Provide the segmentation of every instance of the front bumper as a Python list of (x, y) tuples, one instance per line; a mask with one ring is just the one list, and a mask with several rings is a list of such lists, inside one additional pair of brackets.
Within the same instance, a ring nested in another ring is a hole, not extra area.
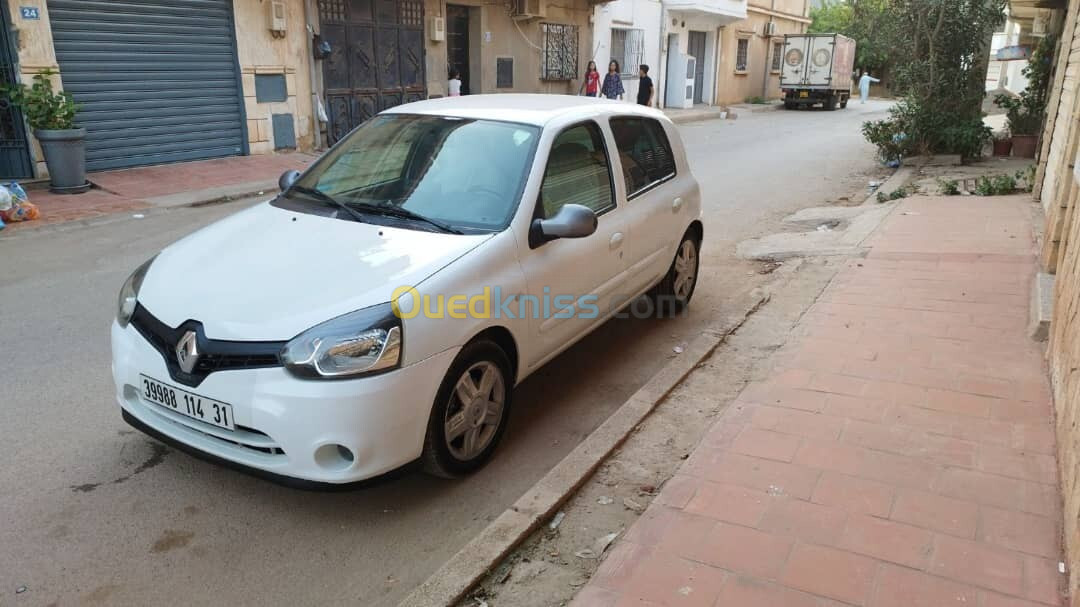
[[(439, 386), (458, 349), (451, 349), (393, 372), (352, 380), (325, 381), (296, 379), (281, 367), (222, 371), (209, 374), (196, 388), (172, 380), (162, 357), (133, 327), (122, 328), (114, 322), (112, 328), (113, 373), (117, 398), (127, 420), (136, 428), (214, 460), (219, 460), (285, 484), (309, 486), (347, 484), (379, 477), (419, 458), (431, 408)], [(181, 389), (232, 405), (237, 429), (231, 432), (178, 414), (140, 398), (140, 373)], [(338, 445), (344, 447), (352, 457), (343, 457)]]

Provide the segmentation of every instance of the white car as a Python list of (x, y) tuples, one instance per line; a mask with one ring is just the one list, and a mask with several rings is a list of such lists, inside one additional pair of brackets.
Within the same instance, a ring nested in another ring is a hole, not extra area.
[(388, 109), (349, 134), (304, 172), (283, 174), (281, 195), (209, 226), (173, 244), (139, 267), (122, 287), (111, 335), (116, 393), (125, 420), (142, 431), (199, 456), (287, 484), (323, 488), (370, 479), (420, 459), (431, 473), (451, 477), (474, 471), (490, 457), (507, 425), (513, 386), (601, 324), (648, 292), (659, 309), (680, 309), (688, 303), (695, 288), (702, 235), (700, 188), (689, 168), (678, 131), (661, 112), (636, 105), (571, 96), (479, 95), (417, 102)]

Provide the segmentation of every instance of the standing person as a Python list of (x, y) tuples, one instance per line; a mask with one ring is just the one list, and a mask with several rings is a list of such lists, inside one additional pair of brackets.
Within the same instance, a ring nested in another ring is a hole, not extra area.
[(613, 60), (609, 62), (608, 73), (605, 75), (602, 87), (602, 95), (608, 99), (621, 99), (625, 92), (621, 81), (620, 72), (620, 67), (617, 61)]
[(452, 70), (448, 84), (448, 96), (453, 97), (460, 96), (462, 82), (460, 79), (460, 72), (457, 70)]
[(639, 86), (637, 96), (637, 103), (646, 106), (651, 106), (654, 90), (653, 82), (648, 75), (649, 69), (649, 65), (643, 64), (639, 66)]
[(585, 96), (594, 97), (598, 97), (600, 90), (600, 76), (595, 61), (589, 61), (587, 67), (581, 86), (579, 89), (579, 96), (584, 90)]
[(880, 80), (871, 76), (868, 71), (864, 71), (859, 81), (859, 86), (861, 103), (865, 104), (869, 96), (869, 91), (871, 82), (875, 83), (880, 82)]

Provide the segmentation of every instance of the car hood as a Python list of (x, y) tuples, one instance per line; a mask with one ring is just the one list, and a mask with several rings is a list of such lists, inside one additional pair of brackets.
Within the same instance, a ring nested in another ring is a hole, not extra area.
[(397, 286), (415, 286), (492, 236), (488, 235), (456, 235), (381, 226), (283, 210), (264, 203), (213, 224), (165, 248), (154, 261), (144, 280), (137, 300), (151, 313), (173, 328), (190, 319), (202, 322), (208, 338), (229, 340), (286, 340), (317, 324), (348, 312), (389, 301)]

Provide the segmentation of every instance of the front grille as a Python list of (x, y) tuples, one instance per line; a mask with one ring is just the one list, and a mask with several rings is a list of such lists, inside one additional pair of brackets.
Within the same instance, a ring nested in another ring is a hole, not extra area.
[[(130, 324), (162, 355), (172, 379), (187, 386), (196, 387), (211, 373), (222, 371), (276, 367), (282, 366), (279, 354), (286, 342), (227, 341), (210, 339), (205, 336), (201, 322), (191, 320), (186, 321), (176, 328), (170, 327), (155, 317), (141, 304), (137, 304)], [(190, 331), (195, 334), (199, 358), (190, 373), (183, 371), (178, 362), (176, 352), (177, 342)]]

